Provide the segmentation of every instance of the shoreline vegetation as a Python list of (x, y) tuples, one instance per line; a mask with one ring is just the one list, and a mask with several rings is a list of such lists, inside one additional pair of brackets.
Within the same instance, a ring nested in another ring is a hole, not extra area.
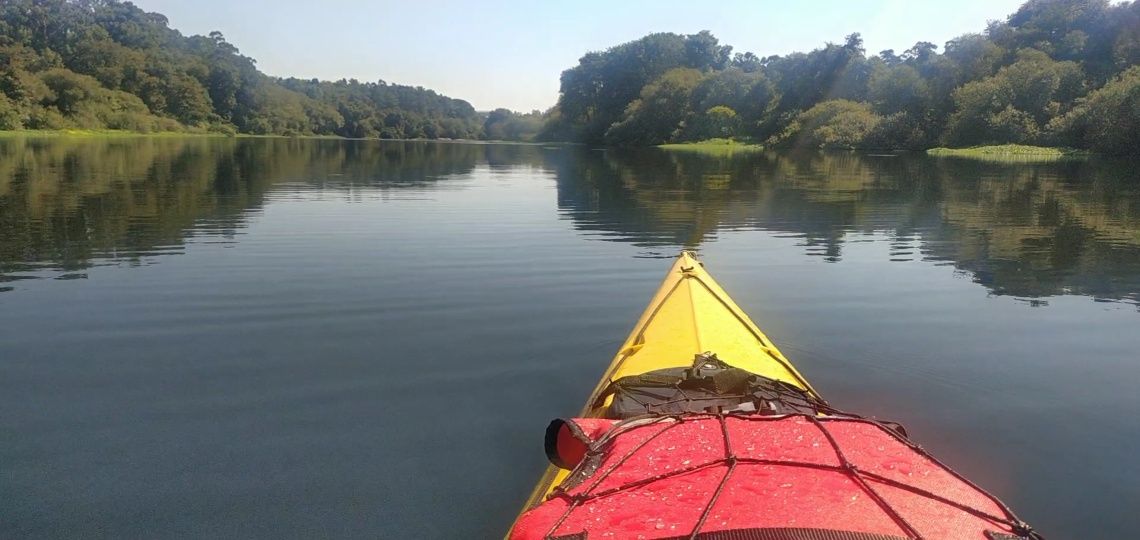
[(547, 146), (569, 146), (577, 143), (524, 141), (500, 139), (422, 138), (357, 138), (334, 135), (292, 134), (288, 135), (272, 134), (227, 133), (207, 131), (153, 131), (149, 132), (107, 129), (60, 129), (58, 130), (0, 130), (0, 139), (27, 138), (74, 138), (78, 139), (115, 138), (225, 138), (229, 139), (240, 138), (313, 139), (317, 140), (423, 142)]
[(861, 34), (854, 33), (810, 51), (761, 57), (751, 52), (737, 52), (706, 30), (695, 34), (655, 33), (599, 51), (590, 51), (561, 75), (558, 102), (547, 111), (475, 110), (471, 104), (422, 87), (347, 79), (333, 81), (267, 76), (219, 32), (187, 36), (170, 27), (166, 17), (120, 0), (12, 0), (0, 3), (0, 131), (77, 136), (184, 133), (193, 136), (295, 136), (358, 139), (499, 141), (579, 144), (719, 153), (784, 148), (930, 151), (931, 155), (984, 156), (1044, 156), (1043, 151), (978, 150), (993, 146), (1066, 148), (1061, 155), (1075, 155), (1074, 150), (1140, 158), (1140, 0), (1028, 0), (1005, 19), (938, 45), (922, 40), (905, 50), (866, 51)]
[(939, 157), (951, 157), (990, 160), (1013, 161), (1048, 161), (1066, 158), (1080, 158), (1092, 156), (1091, 152), (1069, 148), (1048, 147), (1009, 144), (1005, 145), (980, 146), (965, 148), (951, 148), (939, 147), (926, 150), (927, 155)]
[(1004, 20), (992, 21), (983, 29), (956, 37), (941, 45), (921, 40), (905, 50), (866, 51), (861, 34), (854, 33), (810, 51), (762, 57), (750, 52), (736, 52), (707, 31), (692, 34), (656, 33), (600, 51), (589, 52), (561, 75), (560, 96), (537, 137), (610, 146), (653, 146), (743, 136), (771, 148), (876, 149), (919, 151), (940, 147), (959, 148), (1012, 145), (1082, 149), (1102, 154), (1140, 156), (1140, 33), (1140, 0), (1111, 3), (1107, 0), (1028, 0)]
[(31, 137), (57, 137), (90, 138), (146, 137), (227, 137), (250, 136), (241, 134), (231, 134), (216, 132), (194, 131), (137, 131), (113, 129), (32, 129), (30, 130), (0, 130), (0, 138)]
[[(474, 139), (420, 138), (396, 139), (366, 138), (349, 138), (336, 135), (292, 135), (225, 133), (205, 131), (164, 131), (148, 132), (107, 129), (61, 129), (57, 130), (0, 130), (0, 139), (25, 137), (40, 138), (120, 138), (143, 137), (173, 138), (184, 137), (221, 138), (281, 138), (347, 140), (446, 142), (488, 144), (558, 145), (573, 145), (577, 143)], [(930, 156), (1002, 161), (1038, 161), (1089, 157), (1096, 153), (1078, 149), (1009, 144), (958, 148), (934, 147), (922, 152)], [(742, 153), (756, 152), (773, 149), (753, 141), (727, 138), (714, 138), (698, 141), (654, 145), (659, 149), (672, 152), (681, 152), (714, 156), (726, 156)], [(862, 148), (850, 148), (849, 151), (870, 152), (883, 151), (882, 149)]]
[(669, 151), (687, 152), (714, 155), (728, 155), (736, 153), (763, 151), (764, 146), (751, 141), (726, 138), (714, 138), (697, 141), (656, 145), (657, 148)]
[(129, 2), (117, 0), (11, 0), (0, 2), (0, 130), (106, 130), (151, 133), (170, 132), (398, 139), (529, 139), (541, 128), (542, 112), (519, 113), (503, 109), (479, 113), (469, 102), (445, 96), (426, 88), (372, 80), (342, 79), (334, 81), (269, 76), (259, 70), (254, 59), (244, 54), (219, 32), (187, 36), (170, 27), (168, 19), (160, 13), (149, 13)]

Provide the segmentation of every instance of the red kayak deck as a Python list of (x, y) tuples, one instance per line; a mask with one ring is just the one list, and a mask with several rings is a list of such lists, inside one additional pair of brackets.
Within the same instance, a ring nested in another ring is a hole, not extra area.
[(729, 414), (678, 415), (626, 420), (578, 419), (561, 428), (555, 452), (566, 454), (564, 466), (574, 467), (574, 473), (544, 502), (523, 515), (512, 530), (511, 539), (562, 538), (715, 538), (863, 540), (909, 538), (989, 540), (1039, 537), (1015, 517), (1005, 505), (925, 453), (896, 430), (875, 421), (855, 417), (798, 415)]

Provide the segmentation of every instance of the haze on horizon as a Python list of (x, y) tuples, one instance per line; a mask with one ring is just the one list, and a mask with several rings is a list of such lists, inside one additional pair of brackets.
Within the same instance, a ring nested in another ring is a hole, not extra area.
[(468, 101), (480, 111), (503, 107), (519, 111), (545, 110), (557, 101), (560, 72), (575, 65), (584, 53), (603, 49), (656, 32), (694, 33), (707, 29), (736, 52), (749, 51), (761, 56), (811, 50), (860, 31), (869, 55), (888, 48), (900, 52), (922, 40), (939, 45), (961, 34), (983, 31), (988, 20), (1004, 20), (1023, 0), (961, 0), (952, 4), (898, 0), (865, 0), (846, 2), (819, 0), (785, 3), (724, 0), (715, 8), (673, 0), (660, 2), (641, 0), (609, 4), (599, 0), (587, 0), (568, 5), (499, 0), (476, 4), (443, 0), (430, 9), (414, 8), (388, 0), (379, 2), (338, 0), (316, 3), (293, 0), (247, 0), (239, 3), (220, 0), (133, 0), (140, 8), (168, 16), (170, 26), (187, 35), (220, 31), (246, 55), (256, 59), (262, 72), (276, 76), (337, 80), (343, 78), (421, 86)]

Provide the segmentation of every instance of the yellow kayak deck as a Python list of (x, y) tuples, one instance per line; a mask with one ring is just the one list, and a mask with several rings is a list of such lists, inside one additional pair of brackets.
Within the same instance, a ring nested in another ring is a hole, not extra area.
[[(819, 396), (805, 379), (716, 282), (692, 253), (685, 251), (677, 258), (655, 295), (586, 402), (579, 417), (602, 417), (610, 398), (602, 394), (615, 379), (662, 369), (691, 366), (696, 355), (707, 352), (714, 353), (724, 363), (768, 378), (787, 382)], [(571, 472), (550, 465), (532, 492), (524, 508), (528, 509), (539, 503)]]

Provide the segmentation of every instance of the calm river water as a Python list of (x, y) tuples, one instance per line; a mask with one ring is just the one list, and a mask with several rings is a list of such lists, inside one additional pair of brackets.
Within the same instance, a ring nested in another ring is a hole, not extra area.
[(576, 412), (680, 249), (697, 249), (720, 282), (831, 402), (841, 407), (900, 421), (921, 444), (1007, 502), (1050, 538), (1126, 538), (1140, 529), (1140, 168), (1104, 160), (1009, 164), (850, 154), (755, 154), (715, 157), (659, 151), (617, 152), (564, 147), (408, 142), (209, 138), (7, 139), (0, 145), (0, 537), (497, 537), (503, 533), (545, 465), (541, 440), (548, 419)]

